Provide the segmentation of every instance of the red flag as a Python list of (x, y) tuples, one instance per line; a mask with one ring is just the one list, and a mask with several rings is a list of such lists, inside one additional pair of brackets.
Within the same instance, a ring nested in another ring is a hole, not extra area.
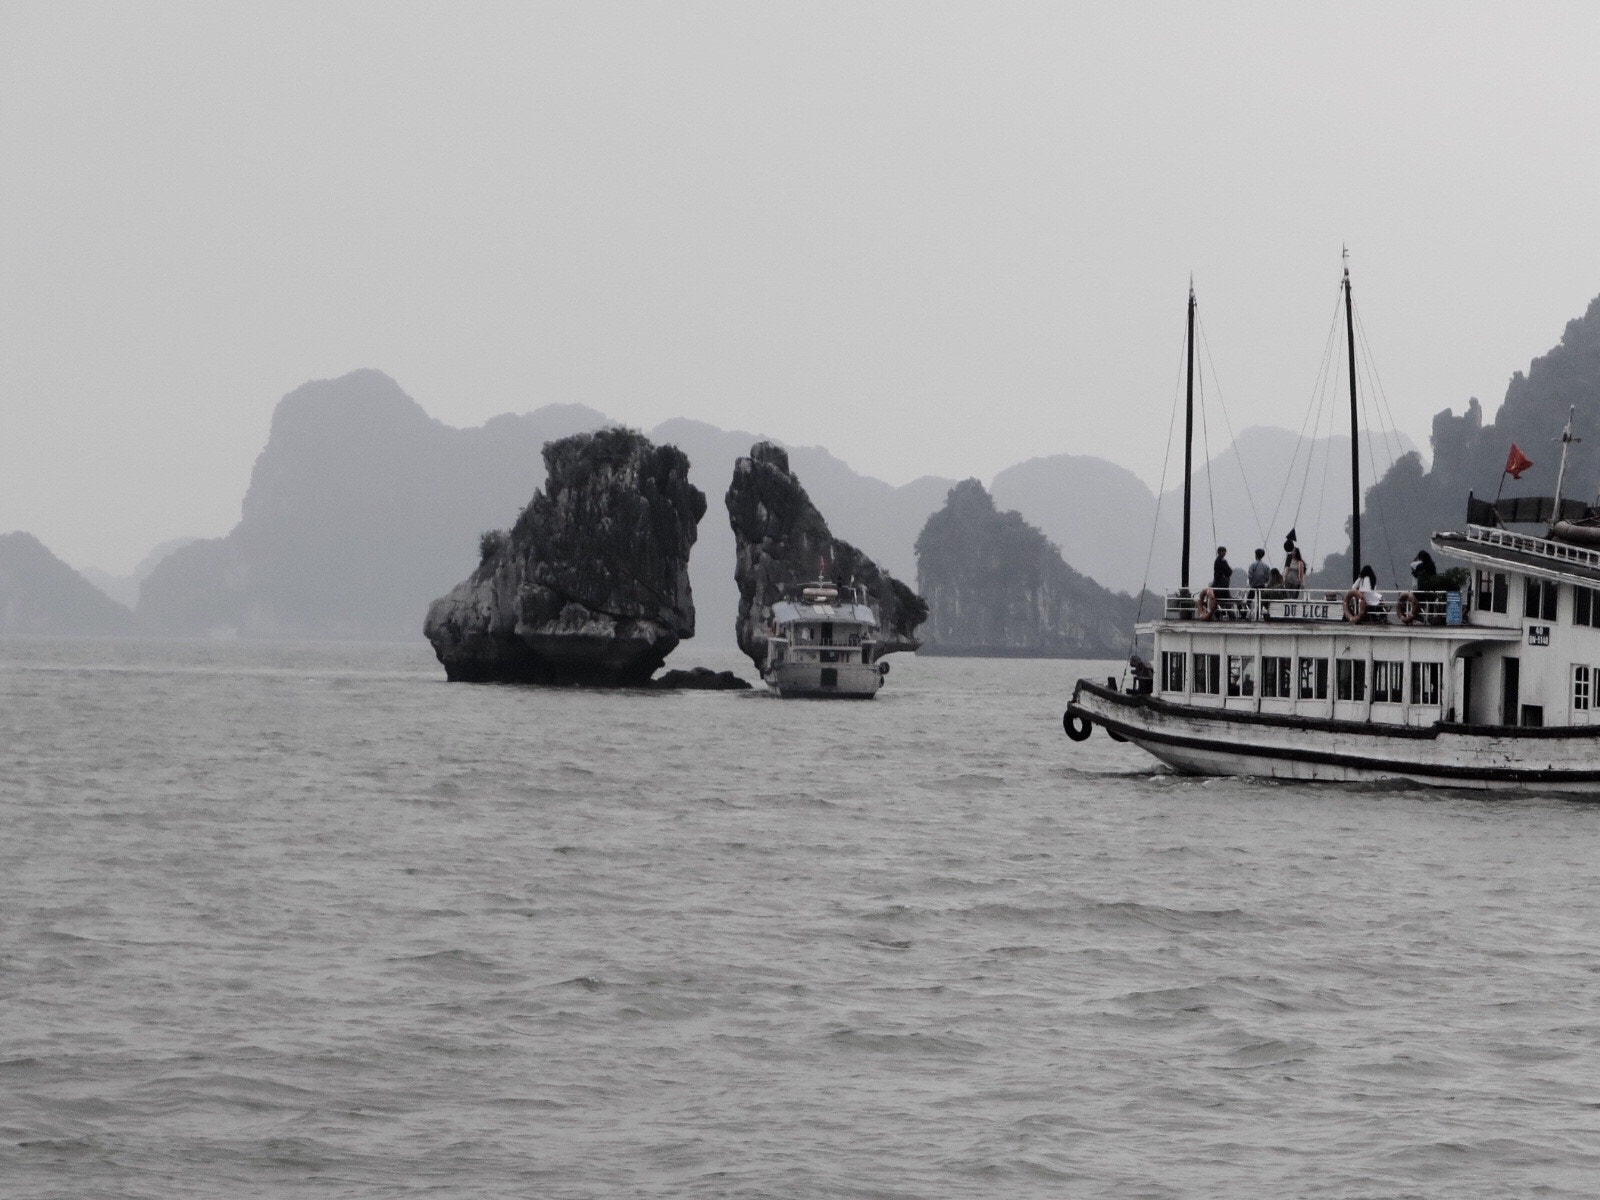
[(1506, 460), (1505, 472), (1510, 474), (1514, 479), (1519, 479), (1522, 472), (1534, 465), (1531, 459), (1527, 458), (1514, 442)]

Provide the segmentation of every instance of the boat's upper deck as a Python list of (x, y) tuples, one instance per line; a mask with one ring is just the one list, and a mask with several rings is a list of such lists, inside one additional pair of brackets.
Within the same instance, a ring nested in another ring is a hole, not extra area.
[(1162, 615), (1141, 627), (1141, 632), (1184, 627), (1190, 622), (1269, 624), (1280, 629), (1342, 623), (1359, 626), (1364, 634), (1381, 637), (1385, 632), (1419, 634), (1440, 627), (1481, 633), (1493, 641), (1493, 632), (1520, 628), (1520, 617), (1543, 615), (1534, 611), (1521, 612), (1509, 599), (1511, 581), (1519, 578), (1600, 591), (1600, 549), (1494, 527), (1469, 523), (1462, 532), (1437, 532), (1431, 541), (1440, 552), (1473, 565), (1476, 578), (1459, 592), (1383, 589), (1376, 604), (1355, 600), (1349, 591), (1334, 589), (1206, 589), (1196, 592), (1177, 591), (1166, 594)]
[(780, 625), (795, 623), (814, 623), (845, 624), (876, 628), (878, 619), (869, 605), (854, 603), (806, 603), (791, 601), (779, 601), (772, 606), (774, 622)]
[(1489, 526), (1468, 524), (1463, 532), (1436, 532), (1431, 541), (1441, 552), (1483, 568), (1505, 570), (1585, 587), (1600, 587), (1600, 549)]

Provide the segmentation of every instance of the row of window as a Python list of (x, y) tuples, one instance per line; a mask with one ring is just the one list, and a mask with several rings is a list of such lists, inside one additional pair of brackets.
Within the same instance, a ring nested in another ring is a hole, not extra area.
[[(1526, 578), (1523, 590), (1523, 617), (1546, 621), (1557, 621), (1560, 586), (1556, 581)], [(1479, 610), (1504, 614), (1509, 611), (1509, 587), (1506, 573), (1478, 570), (1476, 581), (1476, 606)], [(1573, 624), (1600, 628), (1600, 590), (1573, 585)]]
[[(1162, 652), (1162, 691), (1250, 698), (1257, 694), (1256, 657), (1251, 655), (1227, 655), (1225, 674), (1222, 655), (1204, 653)], [(1330, 659), (1313, 657), (1261, 656), (1260, 695), (1264, 698), (1325, 700), (1329, 697)], [(1377, 703), (1406, 703), (1406, 662), (1379, 660), (1371, 662), (1370, 701)], [(1368, 662), (1364, 660), (1333, 659), (1333, 687), (1336, 700), (1361, 702), (1368, 700)], [(1421, 705), (1440, 705), (1443, 664), (1438, 662), (1414, 662), (1410, 664), (1409, 703)], [(1192, 686), (1186, 688), (1186, 667), (1190, 673)], [(1583, 676), (1587, 704), (1589, 677)]]

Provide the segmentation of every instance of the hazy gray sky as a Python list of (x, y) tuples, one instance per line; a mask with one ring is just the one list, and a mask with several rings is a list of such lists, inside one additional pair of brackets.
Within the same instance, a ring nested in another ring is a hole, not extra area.
[(1493, 412), (1507, 382), (1600, 292), (1600, 6), (1589, 4), (1040, 4), (24, 3), (2, 0), (0, 21), (0, 530), (30, 529), (71, 563), (125, 570), (162, 538), (230, 529), (278, 397), (303, 382), (370, 365), (390, 373), (433, 415), (458, 426), (556, 401), (584, 402), (642, 428), (677, 414), (828, 446), (858, 469), (900, 483), (921, 473), (982, 476), (1039, 453), (1099, 453), (1154, 477), (1177, 380), (1186, 285), (1194, 273), (1218, 381), (1236, 424), (1300, 425), (1336, 301), (1341, 244), (1349, 242), (1359, 308), (1398, 421), (1424, 445), (1432, 413), (1478, 394)]

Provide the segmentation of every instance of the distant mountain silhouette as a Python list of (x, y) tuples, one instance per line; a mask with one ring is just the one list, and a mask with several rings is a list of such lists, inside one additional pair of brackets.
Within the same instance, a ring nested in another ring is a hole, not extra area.
[(0, 634), (17, 635), (112, 636), (132, 633), (134, 615), (125, 607), (116, 603), (47, 549), (36, 537), (23, 531), (0, 535)]
[[(1135, 473), (1100, 458), (1064, 454), (1027, 460), (996, 474), (991, 489), (994, 505), (1019, 512), (1057, 546), (1064, 561), (1113, 591), (1135, 593), (1140, 588), (1156, 514), (1156, 496)], [(1162, 516), (1175, 530), (1178, 520), (1165, 512)]]
[[(1195, 468), (1192, 486), (1191, 581), (1207, 582), (1216, 545), (1227, 545), (1236, 559), (1247, 559), (1254, 547), (1266, 548), (1272, 561), (1280, 561), (1283, 536), (1293, 527), (1306, 557), (1347, 540), (1349, 438), (1341, 435), (1305, 441), (1289, 430), (1255, 425), (1241, 432), (1236, 442)], [(1161, 498), (1158, 526), (1156, 496), (1133, 472), (1092, 456), (1060, 455), (1029, 460), (1000, 472), (992, 483), (995, 503), (1017, 510), (1059, 546), (1065, 560), (1110, 589), (1137, 593), (1142, 583), (1160, 592), (1178, 586), (1182, 511), (1181, 458), (1168, 475), (1169, 490)], [(1405, 435), (1389, 434), (1404, 452), (1415, 448)]]
[(92, 567), (82, 568), (80, 573), (104, 593), (131, 610), (136, 607), (140, 588), (144, 581), (168, 555), (199, 539), (192, 537), (181, 537), (163, 541), (142, 558), (130, 574), (120, 576)]
[[(1506, 480), (1505, 496), (1553, 496), (1560, 457), (1559, 437), (1575, 404), (1574, 435), (1583, 439), (1571, 446), (1563, 489), (1566, 497), (1593, 502), (1600, 479), (1600, 297), (1595, 298), (1582, 317), (1568, 322), (1557, 346), (1511, 377), (1504, 402), (1492, 423), (1485, 425), (1479, 399), (1470, 398), (1461, 417), (1446, 409), (1434, 417), (1432, 429), (1433, 464), (1427, 471), (1416, 454), (1402, 459), (1365, 495), (1362, 520), (1363, 559), (1377, 570), (1382, 586), (1407, 583), (1407, 566), (1416, 550), (1426, 548), (1432, 532), (1463, 527), (1469, 491), (1490, 501), (1495, 497), (1510, 447), (1515, 442), (1536, 464), (1518, 481)], [(1329, 557), (1315, 577), (1326, 585), (1347, 585), (1359, 565), (1352, 562), (1347, 530), (1339, 553)]]
[[(226, 631), (253, 637), (417, 637), (429, 603), (477, 566), (479, 533), (509, 527), (545, 476), (541, 455), (544, 442), (616, 423), (595, 409), (556, 404), (522, 415), (503, 414), (474, 429), (455, 429), (432, 418), (386, 374), (364, 369), (334, 380), (310, 382), (283, 398), (274, 414), (268, 443), (256, 462), (239, 525), (225, 537), (193, 542), (169, 554), (143, 583), (137, 611), (143, 628), (154, 633), (198, 635)], [(895, 573), (914, 574), (912, 543), (928, 513), (938, 506), (951, 481), (924, 478), (898, 488), (857, 473), (820, 446), (791, 449), (794, 468), (809, 480), (838, 532)], [(735, 462), (759, 436), (676, 418), (649, 432), (654, 443), (676, 445), (691, 458), (691, 481), (713, 500), (689, 565), (700, 641), (732, 646), (737, 603), (733, 533), (720, 514)]]
[(337, 379), (308, 383), (285, 397), (274, 412), (268, 443), (256, 462), (239, 524), (226, 537), (195, 542), (169, 555), (143, 583), (137, 613), (143, 626), (153, 632), (186, 635), (227, 630), (254, 637), (418, 637), (428, 603), (477, 566), (479, 532), (509, 526), (543, 478), (541, 449), (548, 440), (608, 424), (603, 414), (576, 405), (552, 405), (531, 414), (497, 416), (478, 429), (454, 429), (431, 417), (386, 374), (363, 369)]
[(929, 604), (929, 618), (921, 629), (923, 654), (1049, 657), (1119, 657), (1131, 650), (1136, 601), (1126, 594), (1111, 592), (1066, 564), (1058, 548), (1016, 511), (999, 511), (979, 480), (969, 478), (949, 490), (945, 505), (929, 517), (917, 540), (918, 590)]

